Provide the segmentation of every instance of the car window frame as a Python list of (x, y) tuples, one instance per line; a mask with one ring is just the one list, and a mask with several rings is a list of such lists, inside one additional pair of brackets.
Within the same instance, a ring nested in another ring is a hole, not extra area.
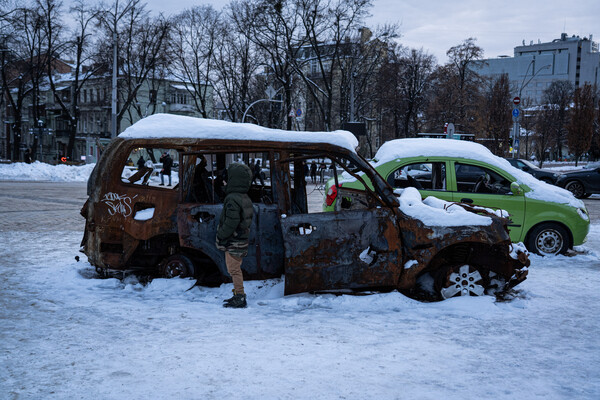
[[(453, 178), (454, 188), (454, 192), (459, 193), (469, 193), (471, 192), (458, 191), (458, 180), (456, 176), (456, 164), (468, 164), (479, 167), (488, 169), (496, 173), (505, 179), (509, 182), (509, 189), (513, 182), (517, 182), (517, 179), (508, 172), (488, 163), (477, 160), (468, 159), (460, 158), (452, 158), (451, 161), (451, 169)], [(485, 194), (504, 195), (509, 195), (513, 192), (509, 190), (509, 192), (504, 194), (498, 193), (487, 193)]]

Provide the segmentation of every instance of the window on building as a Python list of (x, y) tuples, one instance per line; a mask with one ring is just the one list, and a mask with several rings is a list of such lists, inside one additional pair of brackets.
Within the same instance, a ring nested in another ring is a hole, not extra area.
[(187, 104), (187, 94), (184, 92), (180, 91), (176, 91), (172, 93), (171, 94), (171, 103), (174, 104)]
[(87, 103), (87, 90), (84, 89), (83, 92), (83, 103)]

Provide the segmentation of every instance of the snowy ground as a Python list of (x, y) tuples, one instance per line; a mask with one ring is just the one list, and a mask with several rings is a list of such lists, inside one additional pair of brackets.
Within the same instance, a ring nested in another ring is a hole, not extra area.
[[(249, 306), (246, 310), (223, 309), (220, 301), (230, 295), (231, 284), (213, 289), (194, 287), (190, 280), (156, 280), (144, 287), (134, 280), (98, 279), (78, 250), (84, 221), (75, 218), (86, 184), (28, 184), (30, 198), (18, 195), (18, 183), (0, 183), (0, 399), (227, 399), (461, 399), (468, 398), (521, 399), (599, 399), (600, 391), (600, 220), (594, 220), (588, 241), (574, 257), (533, 257), (529, 277), (519, 288), (518, 298), (501, 304), (490, 297), (457, 298), (438, 303), (419, 303), (394, 292), (367, 296), (299, 295), (283, 297), (283, 281), (247, 282)], [(2, 223), (22, 215), (30, 220), (22, 224)], [(59, 192), (69, 192), (69, 201), (60, 202)], [(38, 196), (45, 198), (43, 208), (33, 198)]]

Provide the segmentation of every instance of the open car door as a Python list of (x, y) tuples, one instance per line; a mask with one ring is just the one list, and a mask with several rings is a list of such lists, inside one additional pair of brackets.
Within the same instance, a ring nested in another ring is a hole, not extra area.
[(401, 268), (402, 252), (395, 216), (392, 211), (384, 207), (349, 210), (308, 214), (307, 213), (282, 216), (281, 221), (285, 253), (285, 295), (303, 292), (342, 289), (358, 289), (396, 286)]

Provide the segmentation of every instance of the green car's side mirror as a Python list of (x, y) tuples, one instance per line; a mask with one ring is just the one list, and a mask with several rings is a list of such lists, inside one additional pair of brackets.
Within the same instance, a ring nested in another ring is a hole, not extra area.
[(515, 182), (512, 182), (510, 186), (511, 192), (515, 195), (523, 195), (523, 190), (519, 184)]

